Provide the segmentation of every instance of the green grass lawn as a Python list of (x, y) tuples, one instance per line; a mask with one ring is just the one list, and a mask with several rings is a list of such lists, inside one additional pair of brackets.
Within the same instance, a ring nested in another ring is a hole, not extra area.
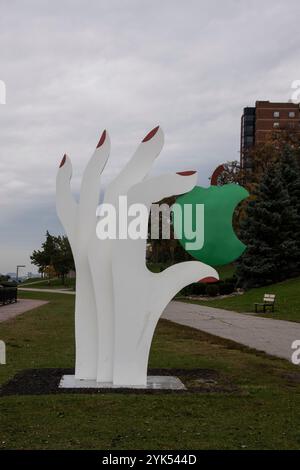
[[(173, 324), (164, 320), (157, 327), (151, 351), (150, 367), (173, 368), (209, 368), (219, 373), (218, 384), (220, 388), (209, 385), (200, 392), (187, 392), (183, 394), (123, 394), (111, 393), (91, 395), (86, 394), (78, 395), (71, 394), (39, 396), (20, 396), (0, 397), (0, 448), (5, 449), (236, 449), (300, 449), (300, 370), (285, 360), (273, 358), (228, 341), (211, 336), (190, 328)], [(50, 303), (8, 322), (0, 323), (0, 339), (6, 340), (8, 365), (0, 367), (0, 383), (4, 383), (18, 371), (29, 368), (72, 367), (74, 362), (74, 340), (73, 323), (74, 297), (60, 294), (40, 293), (22, 293), (22, 297), (48, 299)], [(229, 384), (232, 391), (228, 391)]]
[(61, 278), (52, 278), (54, 279), (46, 280), (42, 279), (29, 282), (32, 280), (28, 280), (28, 282), (24, 282), (20, 284), (20, 287), (26, 287), (30, 288), (30, 287), (34, 288), (45, 289), (53, 288), (54, 289), (74, 288), (75, 286), (75, 279), (73, 278), (66, 278), (65, 280), (65, 284), (63, 284)]
[(265, 314), (259, 313), (260, 317), (262, 315), (266, 317), (271, 318), (300, 322), (300, 278), (294, 278), (283, 282), (272, 285), (249, 290), (242, 295), (235, 296), (222, 299), (217, 298), (207, 301), (196, 300), (191, 302), (213, 307), (222, 308), (239, 312), (254, 312), (254, 302), (261, 302), (265, 293), (272, 293), (276, 295), (275, 313), (269, 312)]

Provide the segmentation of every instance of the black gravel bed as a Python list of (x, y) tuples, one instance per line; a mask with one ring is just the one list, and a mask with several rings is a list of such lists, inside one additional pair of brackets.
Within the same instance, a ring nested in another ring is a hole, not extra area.
[(58, 388), (59, 383), (63, 375), (70, 375), (74, 374), (74, 369), (50, 368), (45, 368), (41, 369), (28, 369), (18, 372), (12, 379), (5, 383), (0, 388), (0, 397), (7, 396), (62, 394), (104, 394), (108, 393), (127, 394), (151, 394), (173, 394), (198, 393), (219, 392), (230, 393), (238, 391), (237, 387), (228, 381), (220, 380), (220, 375), (218, 371), (207, 369), (148, 369), (148, 375), (175, 376), (179, 378), (183, 382), (187, 389), (185, 390), (163, 390), (143, 389), (121, 388), (111, 389), (105, 388), (93, 389), (83, 388), (85, 389), (72, 388), (66, 389)]

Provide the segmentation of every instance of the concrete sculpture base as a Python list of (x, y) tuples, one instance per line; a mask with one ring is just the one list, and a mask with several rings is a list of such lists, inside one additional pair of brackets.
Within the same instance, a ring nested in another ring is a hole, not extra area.
[(63, 375), (59, 384), (59, 388), (70, 389), (78, 388), (79, 389), (91, 388), (96, 389), (116, 389), (125, 388), (136, 389), (159, 390), (186, 390), (186, 388), (179, 378), (172, 376), (148, 376), (146, 386), (124, 386), (114, 385), (113, 383), (107, 382), (100, 383), (93, 380), (85, 380), (75, 379), (75, 375)]

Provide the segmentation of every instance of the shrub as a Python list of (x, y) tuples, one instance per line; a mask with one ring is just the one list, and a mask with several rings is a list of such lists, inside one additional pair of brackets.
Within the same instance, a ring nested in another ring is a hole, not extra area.
[(191, 286), (191, 294), (194, 295), (205, 295), (206, 293), (206, 284), (201, 282), (196, 282), (198, 283), (193, 283)]
[(233, 284), (235, 286), (237, 283), (237, 276), (235, 275), (231, 276), (233, 277), (226, 278), (224, 282), (226, 283)]
[(217, 296), (219, 293), (219, 287), (217, 283), (213, 284), (207, 284), (206, 287), (206, 294), (211, 297)]
[(193, 284), (189, 285), (184, 288), (180, 291), (180, 295), (187, 296), (193, 295), (192, 294), (192, 285)]
[(13, 281), (4, 281), (0, 282), (0, 284), (4, 287), (17, 287), (18, 283), (17, 285), (17, 282)]
[(234, 292), (234, 284), (232, 283), (226, 282), (219, 285), (219, 291), (220, 295), (228, 295)]

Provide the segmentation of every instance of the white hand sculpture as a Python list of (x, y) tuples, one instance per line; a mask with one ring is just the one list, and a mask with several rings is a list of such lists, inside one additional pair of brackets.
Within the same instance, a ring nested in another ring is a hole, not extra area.
[[(110, 145), (108, 134), (104, 131), (98, 145), (85, 170), (82, 180), (79, 205), (73, 200), (70, 189), (70, 181), (72, 170), (71, 163), (68, 157), (64, 156), (57, 177), (57, 211), (69, 239), (73, 253), (76, 267), (76, 304), (75, 311), (76, 357), (75, 377), (82, 379), (95, 379), (99, 382), (112, 382), (117, 385), (146, 385), (148, 356), (155, 327), (164, 308), (174, 295), (186, 285), (207, 277), (218, 279), (218, 273), (211, 267), (199, 262), (186, 262), (171, 267), (159, 274), (152, 273), (145, 267), (146, 239), (99, 240), (96, 235), (96, 209), (99, 203), (100, 177), (109, 155)], [(151, 203), (176, 194), (188, 192), (196, 185), (196, 172), (189, 172), (144, 180), (163, 146), (163, 132), (158, 126), (146, 136), (127, 165), (107, 188), (103, 202), (112, 204), (117, 210), (119, 196), (128, 196), (128, 204), (141, 203), (145, 204), (149, 211)]]
[(95, 379), (97, 374), (98, 343), (96, 306), (92, 279), (88, 259), (88, 245), (96, 229), (96, 210), (99, 203), (100, 183), (100, 176), (108, 159), (110, 148), (110, 140), (105, 130), (84, 172), (82, 179), (79, 203), (76, 203), (71, 194), (70, 181), (72, 174), (72, 167), (70, 159), (65, 155), (62, 160), (57, 176), (56, 185), (56, 198), (57, 214), (67, 234), (73, 253), (76, 270), (76, 289), (75, 322), (76, 356), (75, 369), (75, 377), (81, 379)]
[[(209, 278), (218, 279), (218, 273), (211, 267), (198, 261), (189, 261), (174, 265), (157, 274), (151, 272), (147, 269), (145, 260), (146, 248), (146, 239), (133, 240), (129, 238), (125, 240), (116, 240), (114, 249), (112, 253), (112, 265), (114, 288), (114, 306), (115, 320), (113, 384), (122, 386), (145, 385), (147, 380), (147, 370), (148, 358), (155, 327), (165, 307), (178, 291), (190, 283)], [(127, 193), (128, 201), (128, 207), (136, 203), (144, 203), (150, 211), (151, 203), (173, 195), (185, 193), (193, 189), (197, 180), (196, 171), (172, 175), (166, 175), (146, 180), (132, 187)]]
[[(115, 323), (114, 306), (114, 298), (112, 268), (112, 251), (114, 244), (114, 240), (99, 240), (96, 235), (95, 231), (90, 243), (88, 255), (93, 281), (97, 308), (98, 322), (98, 336), (99, 340), (98, 359), (97, 382), (112, 382), (113, 378), (114, 334)], [(117, 209), (119, 196), (126, 195), (130, 187), (143, 180), (150, 170), (155, 158), (159, 155), (164, 143), (164, 139), (162, 130), (158, 126), (145, 137), (128, 163), (115, 179), (111, 182), (106, 191), (103, 202), (112, 204)]]

